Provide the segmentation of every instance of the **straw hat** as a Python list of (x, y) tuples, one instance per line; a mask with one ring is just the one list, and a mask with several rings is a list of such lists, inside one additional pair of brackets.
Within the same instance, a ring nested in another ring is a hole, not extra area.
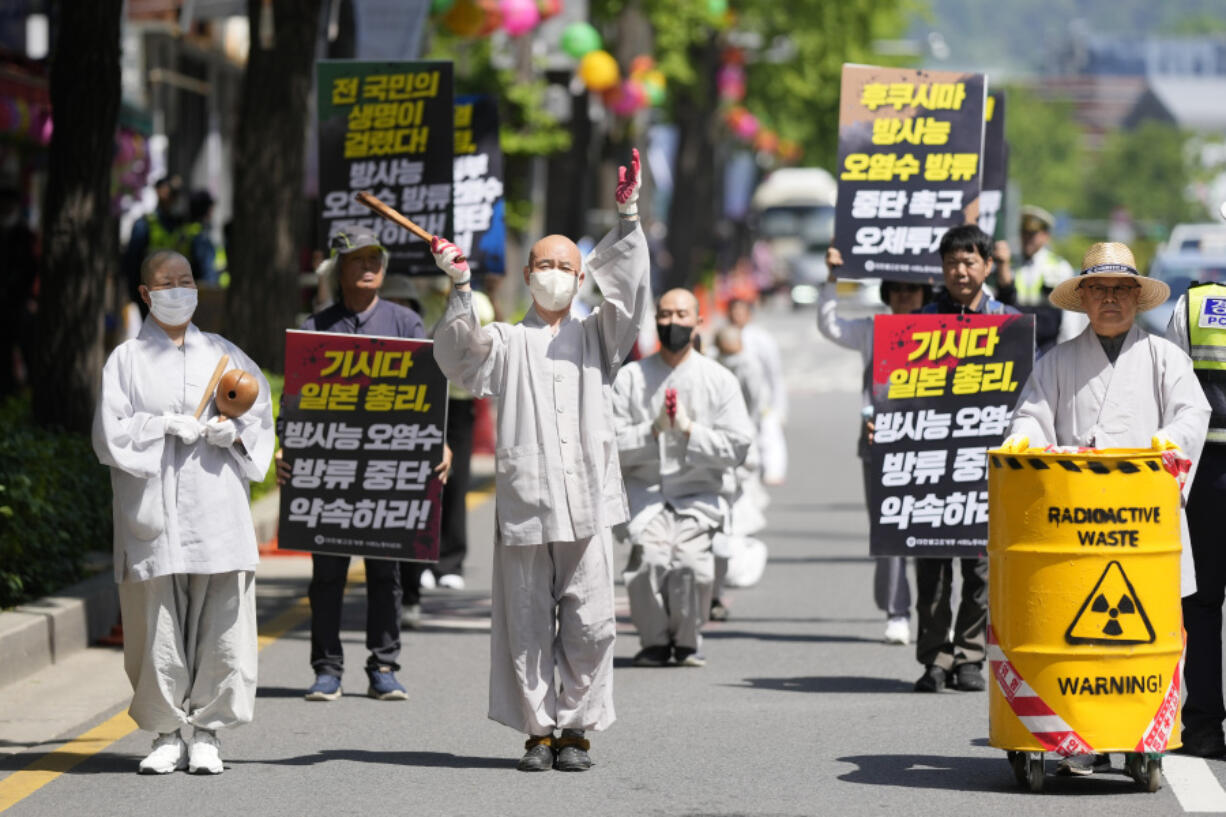
[(1170, 288), (1165, 282), (1138, 274), (1132, 252), (1125, 244), (1114, 242), (1092, 244), (1083, 258), (1079, 275), (1061, 282), (1054, 288), (1049, 297), (1050, 302), (1056, 307), (1071, 311), (1084, 312), (1077, 290), (1086, 277), (1101, 278), (1134, 278), (1141, 288), (1138, 297), (1138, 312), (1150, 310), (1162, 304), (1169, 298)]

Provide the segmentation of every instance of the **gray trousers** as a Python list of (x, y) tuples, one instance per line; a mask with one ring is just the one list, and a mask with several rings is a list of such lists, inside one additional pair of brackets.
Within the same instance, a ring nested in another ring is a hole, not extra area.
[(124, 632), (124, 665), (135, 694), (128, 712), (141, 729), (161, 733), (171, 732), (187, 725), (213, 730), (252, 721), (257, 684), (258, 644), (254, 575), (250, 570), (216, 574), (174, 574), (143, 581), (118, 584)]
[(527, 735), (546, 735), (556, 728), (601, 731), (615, 721), (613, 701), (613, 656), (616, 631), (611, 534), (606, 530), (589, 539), (527, 546), (507, 546), (497, 537), (494, 548), (491, 620), (489, 718)]
[(707, 523), (687, 515), (680, 515), (667, 505), (647, 526), (634, 543), (639, 551), (640, 559), (635, 569), (624, 576), (633, 620), (644, 648), (673, 644), (679, 647), (697, 649), (701, 647), (700, 629), (708, 619), (715, 578), (715, 560), (711, 550), (713, 532)]

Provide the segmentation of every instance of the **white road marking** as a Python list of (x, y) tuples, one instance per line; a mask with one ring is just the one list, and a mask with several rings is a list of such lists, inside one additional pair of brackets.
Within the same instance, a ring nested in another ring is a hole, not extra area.
[(1210, 813), (1226, 813), (1226, 792), (1205, 760), (1201, 758), (1171, 754), (1163, 757), (1163, 776), (1174, 793), (1185, 812)]

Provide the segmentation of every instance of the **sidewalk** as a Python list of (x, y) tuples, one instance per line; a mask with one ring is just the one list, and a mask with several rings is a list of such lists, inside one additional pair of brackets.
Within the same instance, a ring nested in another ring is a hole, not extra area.
[[(122, 647), (96, 646), (97, 639), (109, 634), (118, 619), (118, 596), (109, 564), (106, 570), (52, 597), (47, 597), (0, 614), (0, 760), (0, 778), (14, 769), (3, 761), (9, 756), (35, 749), (49, 750), (64, 739), (78, 734), (126, 707), (132, 691), (123, 668)], [(305, 597), (311, 574), (311, 561), (307, 555), (278, 554), (273, 558), (262, 558), (257, 569), (257, 614), (261, 629)], [(276, 537), (279, 496), (274, 492), (253, 504), (252, 511), (258, 542), (271, 543)], [(476, 454), (473, 459), (471, 503), (492, 487), (493, 456)], [(364, 579), (361, 560), (354, 560), (351, 587)]]
[[(122, 647), (79, 646), (74, 650), (61, 654), (56, 661), (0, 688), (0, 777), (15, 769), (4, 762), (5, 757), (32, 750), (49, 751), (64, 739), (77, 735), (125, 708), (131, 697), (131, 688), (123, 667)], [(257, 610), (261, 628), (305, 594), (312, 564), (306, 556), (262, 560), (257, 571)], [(0, 631), (0, 653), (5, 656), (4, 664), (17, 663), (10, 658), (8, 634)], [(114, 587), (112, 577), (108, 573), (100, 577)], [(79, 611), (63, 614), (74, 618), (80, 615)]]

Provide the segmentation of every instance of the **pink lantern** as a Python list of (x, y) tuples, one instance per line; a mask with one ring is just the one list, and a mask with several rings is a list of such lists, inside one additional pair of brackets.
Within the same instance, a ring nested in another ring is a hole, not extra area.
[(717, 71), (716, 83), (719, 96), (722, 100), (736, 102), (741, 100), (745, 97), (746, 89), (746, 80), (744, 68), (736, 64), (726, 64)]
[(735, 122), (733, 126), (734, 131), (738, 137), (747, 141), (753, 139), (760, 128), (760, 124), (754, 115), (747, 112)]
[(540, 14), (535, 0), (501, 0), (500, 6), (505, 30), (512, 36), (520, 36), (532, 30), (540, 21)]
[(615, 115), (622, 116), (630, 116), (647, 104), (647, 93), (641, 82), (635, 79), (626, 79), (611, 93), (608, 102), (610, 108)]

